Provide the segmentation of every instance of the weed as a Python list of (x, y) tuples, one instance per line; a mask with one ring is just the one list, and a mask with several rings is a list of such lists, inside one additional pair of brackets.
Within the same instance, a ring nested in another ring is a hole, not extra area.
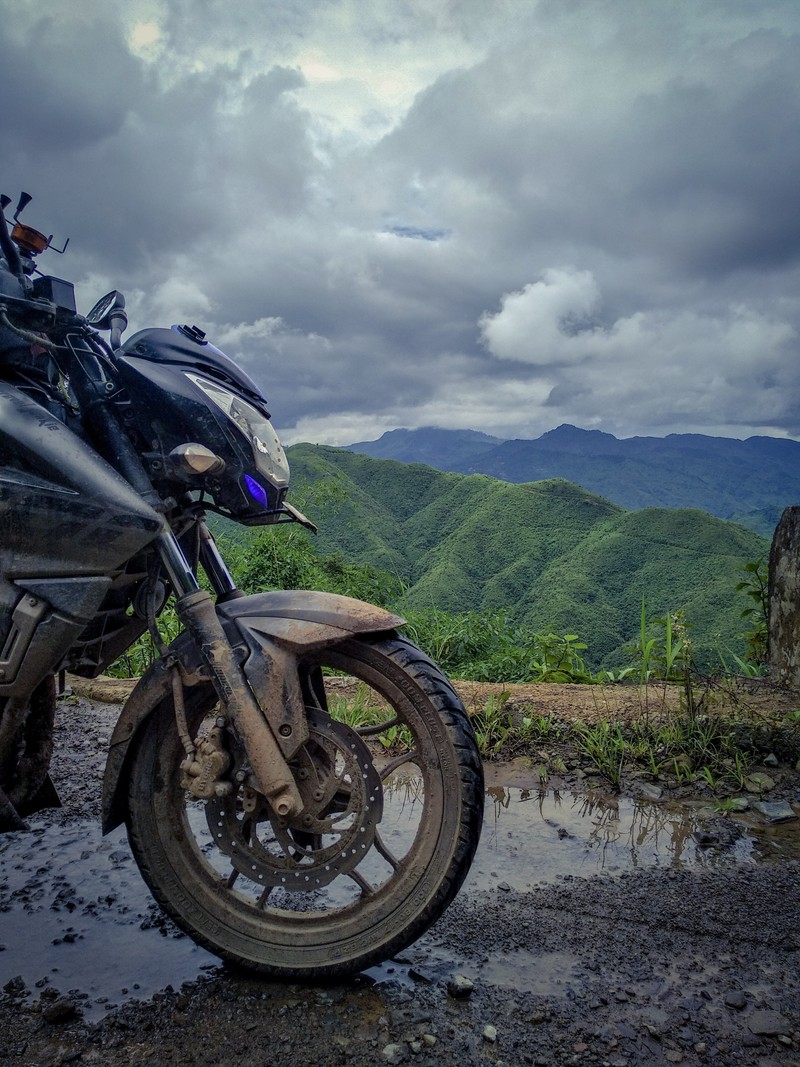
[[(111, 677), (130, 678), (139, 678), (158, 659), (160, 654), (149, 632), (144, 632), (134, 644), (106, 670)], [(158, 617), (158, 628), (163, 640), (168, 645), (180, 634), (181, 624), (170, 600)]]
[(505, 704), (508, 698), (508, 693), (504, 692), (498, 698), (491, 694), (483, 711), (473, 715), (472, 722), (480, 754), (485, 758), (490, 758), (499, 754), (501, 750), (511, 737), (514, 730), (513, 720), (509, 712), (505, 710)]
[(602, 722), (595, 725), (576, 723), (573, 732), (576, 748), (587, 756), (609, 782), (615, 787), (619, 787), (626, 754), (626, 744), (620, 725)]
[(375, 693), (371, 688), (363, 683), (359, 683), (353, 695), (343, 696), (332, 696), (329, 701), (329, 710), (331, 717), (345, 724), (366, 738), (376, 741), (386, 750), (403, 751), (413, 748), (413, 736), (406, 726), (398, 722), (381, 702), (375, 699)]

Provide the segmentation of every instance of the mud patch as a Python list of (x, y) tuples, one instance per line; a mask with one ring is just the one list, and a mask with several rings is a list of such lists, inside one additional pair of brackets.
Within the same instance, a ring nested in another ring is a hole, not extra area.
[(73, 999), (83, 1001), (83, 1015), (90, 1019), (127, 1000), (148, 997), (168, 983), (179, 984), (219, 965), (219, 960), (198, 947), (163, 916), (147, 890), (130, 853), (124, 831), (119, 829), (103, 840), (95, 820), (77, 820), (69, 825), (37, 825), (33, 832), (0, 836), (0, 982), (0, 986), (19, 975), (33, 996), (49, 985), (73, 993)]
[[(102, 839), (96, 819), (65, 820), (61, 812), (44, 812), (32, 819), (33, 832), (0, 837), (0, 987), (20, 975), (33, 999), (47, 986), (70, 992), (88, 1019), (99, 1018), (110, 1008), (221, 969), (218, 959), (198, 947), (165, 917), (150, 896), (132, 858), (122, 828)], [(800, 820), (780, 826), (761, 826), (750, 816), (721, 820), (730, 832), (708, 842), (708, 814), (696, 805), (656, 803), (606, 795), (494, 785), (487, 790), (484, 833), (464, 891), (489, 892), (499, 897), (581, 877), (615, 876), (640, 868), (723, 869), (800, 856)], [(542, 956), (499, 958), (487, 963), (486, 979), (501, 988), (509, 983), (533, 993), (566, 989), (574, 961), (567, 955), (552, 953)], [(384, 820), (399, 837), (414, 833), (414, 778), (397, 780), (387, 792)], [(443, 975), (454, 967), (456, 956), (437, 949), (426, 963), (432, 974)], [(392, 962), (369, 973), (375, 981), (408, 977)]]

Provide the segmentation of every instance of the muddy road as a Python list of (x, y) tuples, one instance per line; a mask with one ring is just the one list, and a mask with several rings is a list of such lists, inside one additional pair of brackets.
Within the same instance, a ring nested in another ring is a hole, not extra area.
[[(102, 840), (97, 825), (104, 751), (118, 708), (68, 697), (61, 706), (54, 773), (65, 807), (31, 818), (33, 833), (0, 838), (0, 1064), (139, 1064), (336, 1065), (426, 1064), (643, 1065), (647, 1064), (800, 1065), (800, 818), (771, 827), (754, 815), (716, 817), (698, 805), (674, 805), (588, 792), (551, 782), (545, 791), (524, 766), (492, 772), (486, 802), (486, 830), (468, 883), (443, 920), (401, 957), (342, 985), (268, 983), (222, 966), (164, 920), (145, 890), (120, 831)], [(798, 796), (787, 797), (798, 814)]]

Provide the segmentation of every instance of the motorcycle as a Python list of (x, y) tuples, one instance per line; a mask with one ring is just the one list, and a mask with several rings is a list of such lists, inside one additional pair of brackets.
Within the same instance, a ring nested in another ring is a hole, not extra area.
[[(352, 598), (312, 591), (280, 590), (247, 595), (238, 589), (206, 520), (210, 512), (247, 527), (290, 522), (314, 525), (287, 500), (290, 469), (261, 392), (241, 368), (192, 325), (144, 329), (122, 342), (127, 320), (123, 294), (109, 292), (84, 317), (77, 312), (73, 284), (38, 271), (36, 256), (53, 248), (52, 239), (19, 220), (31, 197), (23, 192), (11, 221), (4, 217), (11, 198), (0, 201), (0, 829), (24, 831), (28, 816), (59, 801), (49, 774), (60, 672), (95, 678), (148, 631), (159, 654), (126, 701), (110, 740), (102, 791), (103, 833), (125, 823), (133, 855), (156, 901), (196, 942), (222, 958), (266, 974), (300, 978), (343, 975), (388, 959), (415, 940), (449, 906), (467, 874), (481, 831), (484, 781), (475, 738), (463, 705), (438, 667), (400, 633), (403, 618)], [(170, 601), (183, 631), (168, 645), (159, 632), (159, 616)]]

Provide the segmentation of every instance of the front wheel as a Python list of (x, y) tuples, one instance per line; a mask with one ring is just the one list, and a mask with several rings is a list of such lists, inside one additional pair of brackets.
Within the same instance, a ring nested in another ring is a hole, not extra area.
[[(179, 766), (184, 754), (167, 700), (150, 716), (138, 739), (130, 774), (128, 833), (137, 862), (156, 900), (188, 934), (215, 954), (264, 973), (292, 977), (334, 976), (357, 971), (394, 955), (417, 938), (445, 910), (465, 878), (477, 846), (483, 816), (483, 776), (474, 736), (462, 703), (437, 667), (407, 640), (395, 635), (378, 639), (354, 638), (308, 656), (300, 664), (311, 736), (291, 764), (305, 807), (294, 820), (279, 819), (262, 795), (248, 785), (249, 769), (243, 748), (227, 725), (221, 741), (232, 761), (229, 776), (236, 787), (231, 795), (206, 801), (193, 800), (181, 787)], [(187, 716), (194, 736), (209, 737), (217, 721), (216, 697), (209, 685), (186, 689)]]

